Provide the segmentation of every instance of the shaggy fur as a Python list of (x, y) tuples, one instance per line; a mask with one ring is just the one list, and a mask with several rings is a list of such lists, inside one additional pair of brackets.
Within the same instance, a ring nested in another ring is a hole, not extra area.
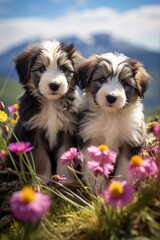
[(147, 88), (150, 77), (141, 63), (122, 54), (118, 54), (106, 53), (108, 54), (94, 55), (85, 60), (78, 70), (78, 74), (83, 90), (85, 87), (85, 93), (79, 108), (78, 121), (79, 146), (84, 156), (85, 160), (82, 169), (86, 181), (94, 188), (99, 189), (104, 179), (95, 180), (92, 173), (87, 168), (87, 161), (89, 158), (87, 151), (88, 146), (93, 145), (97, 146), (101, 144), (105, 144), (113, 151), (117, 152), (118, 156), (116, 162), (116, 167), (114, 175), (123, 179), (125, 179), (129, 160), (133, 154), (138, 154), (145, 138), (145, 127), (143, 110), (143, 106), (141, 102), (143, 95)]
[[(72, 44), (70, 45), (56, 41), (46, 41), (28, 48), (19, 56), (15, 59), (16, 65), (16, 69), (18, 73), (20, 82), (25, 90), (23, 96), (20, 97), (20, 107), (19, 111), (20, 117), (18, 122), (14, 130), (14, 133), (20, 141), (31, 142), (31, 145), (35, 147), (32, 152), (34, 159), (36, 168), (36, 172), (46, 178), (50, 178), (52, 174), (65, 174), (68, 182), (72, 182), (74, 179), (67, 167), (67, 165), (62, 166), (60, 162), (60, 157), (63, 152), (76, 145), (76, 140), (75, 136), (77, 123), (77, 117), (76, 113), (79, 100), (78, 93), (75, 89), (77, 83), (75, 71), (82, 57), (75, 49)], [(11, 160), (8, 158), (7, 167), (13, 167)], [(13, 135), (9, 142), (15, 142), (16, 140)], [(17, 155), (13, 153), (13, 156), (18, 165)]]

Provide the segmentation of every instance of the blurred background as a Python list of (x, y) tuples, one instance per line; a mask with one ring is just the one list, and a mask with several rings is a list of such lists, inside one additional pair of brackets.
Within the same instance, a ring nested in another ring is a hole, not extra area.
[(132, 1), (124, 0), (47, 0), (29, 0), (25, 1), (19, 0), (0, 0), (0, 100), (4, 102), (6, 106), (18, 102), (17, 97), (22, 91), (18, 81), (18, 77), (14, 69), (13, 58), (24, 50), (28, 45), (39, 42), (43, 40), (54, 39), (70, 43), (74, 43), (75, 47), (86, 57), (95, 53), (99, 54), (106, 52), (119, 52), (141, 61), (147, 70), (151, 75), (153, 80), (147, 93), (144, 98), (145, 112), (154, 114), (160, 106), (160, 15), (160, 0), (136, 0)]

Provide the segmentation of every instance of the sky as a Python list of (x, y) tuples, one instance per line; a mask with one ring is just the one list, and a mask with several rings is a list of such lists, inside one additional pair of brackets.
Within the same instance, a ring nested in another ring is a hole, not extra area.
[(115, 38), (123, 40), (135, 45), (144, 47), (153, 51), (160, 52), (160, 0), (25, 0), (0, 0), (0, 54), (1, 54), (10, 48), (19, 44), (24, 41), (37, 38), (42, 40), (65, 37), (68, 36), (76, 36), (87, 42), (92, 42), (92, 34), (99, 33), (105, 33), (109, 34)]

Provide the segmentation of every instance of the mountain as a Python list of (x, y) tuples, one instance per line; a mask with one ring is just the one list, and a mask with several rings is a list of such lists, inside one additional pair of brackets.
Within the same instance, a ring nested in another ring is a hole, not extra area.
[[(142, 47), (135, 46), (124, 41), (113, 37), (107, 34), (96, 34), (92, 36), (92, 40), (89, 44), (80, 39), (76, 37), (69, 37), (58, 39), (61, 41), (68, 43), (73, 43), (78, 50), (86, 57), (95, 53), (99, 54), (107, 52), (116, 52), (123, 53), (128, 56), (132, 58), (136, 59), (142, 62), (147, 70), (151, 75), (154, 80), (151, 84), (150, 89), (147, 94), (147, 98), (144, 100), (146, 105), (150, 108), (160, 106), (159, 90), (160, 88), (160, 73), (159, 69), (160, 65), (160, 53), (154, 52), (150, 50), (146, 49)], [(17, 46), (10, 49), (4, 53), (0, 55), (0, 76), (8, 77), (12, 79), (18, 79), (17, 75), (14, 69), (14, 65), (11, 60), (20, 53), (29, 45), (40, 41), (38, 38), (33, 40), (27, 41)]]

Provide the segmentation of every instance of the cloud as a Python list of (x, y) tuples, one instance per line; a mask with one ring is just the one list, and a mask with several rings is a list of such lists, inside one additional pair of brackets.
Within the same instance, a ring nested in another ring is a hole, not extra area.
[(73, 35), (79, 37), (85, 41), (92, 41), (91, 34), (99, 32), (108, 33), (117, 38), (125, 40), (133, 44), (142, 46), (156, 51), (160, 51), (160, 5), (151, 5), (127, 11), (122, 13), (109, 8), (104, 7), (76, 12), (77, 11), (71, 12), (65, 15), (55, 19), (37, 18), (30, 17), (26, 18), (17, 18), (2, 20), (0, 21), (1, 37), (0, 51), (1, 53), (12, 46), (20, 43), (23, 41), (35, 38), (48, 39), (52, 38), (56, 38)]

